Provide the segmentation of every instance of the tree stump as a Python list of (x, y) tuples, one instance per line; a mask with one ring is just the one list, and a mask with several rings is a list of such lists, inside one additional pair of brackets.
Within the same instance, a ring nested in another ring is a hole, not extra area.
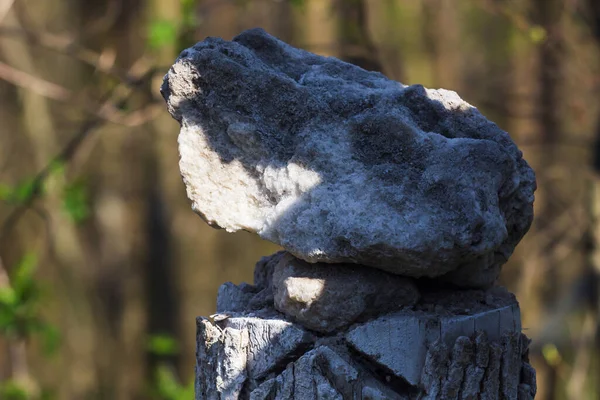
[[(255, 273), (255, 285), (242, 284), (238, 286), (229, 283), (220, 287), (217, 313), (209, 318), (197, 318), (196, 400), (271, 399), (481, 399), (533, 399), (536, 391), (535, 372), (528, 362), (528, 340), (521, 330), (519, 305), (513, 295), (498, 286), (483, 290), (457, 290), (423, 287), (417, 303), (380, 315), (353, 313), (343, 326), (332, 332), (325, 332), (308, 329), (286, 313), (285, 309), (278, 311), (275, 307), (274, 295), (280, 288), (274, 287), (273, 272), (284, 262), (289, 263), (291, 256), (280, 253), (259, 261)], [(320, 308), (318, 304), (325, 295), (306, 304), (305, 312)], [(335, 291), (337, 275), (327, 276), (330, 290)], [(344, 303), (331, 305), (344, 314)], [(324, 281), (316, 276), (307, 280)], [(314, 266), (315, 273), (323, 267)]]

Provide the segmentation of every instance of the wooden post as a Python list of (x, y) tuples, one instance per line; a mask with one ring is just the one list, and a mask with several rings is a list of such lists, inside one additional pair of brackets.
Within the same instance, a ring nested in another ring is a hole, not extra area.
[(416, 305), (357, 321), (348, 326), (327, 334), (310, 330), (274, 308), (271, 272), (264, 272), (268, 259), (257, 264), (255, 285), (224, 284), (219, 292), (218, 313), (208, 318), (197, 318), (196, 400), (277, 399), (533, 399), (536, 392), (535, 372), (528, 362), (528, 339), (522, 334), (519, 306), (513, 295), (499, 287), (483, 290), (421, 289), (421, 298)]

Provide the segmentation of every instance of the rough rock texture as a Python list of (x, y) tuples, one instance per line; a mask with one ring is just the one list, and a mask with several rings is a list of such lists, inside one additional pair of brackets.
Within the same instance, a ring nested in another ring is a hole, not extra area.
[(274, 298), (272, 281), (275, 267), (284, 256), (289, 253), (283, 251), (264, 257), (255, 265), (254, 276), (254, 285), (250, 285), (245, 283), (238, 285), (228, 282), (222, 285), (219, 289), (217, 299), (217, 312), (220, 313), (230, 312), (257, 311), (265, 309), (272, 309), (274, 305)]
[[(338, 335), (320, 338), (306, 333), (300, 326), (286, 321), (283, 317), (250, 315), (215, 316), (215, 323), (203, 318), (198, 319), (198, 354), (196, 370), (196, 400), (212, 399), (299, 400), (336, 399), (430, 399), (443, 400), (492, 399), (529, 400), (534, 398), (536, 390), (535, 373), (528, 363), (527, 348), (530, 342), (512, 325), (493, 333), (493, 337), (486, 333), (486, 324), (468, 336), (451, 334), (432, 336), (426, 343), (414, 343), (404, 340), (405, 336), (390, 334), (389, 327), (408, 323), (406, 315), (396, 313), (385, 317), (390, 323), (384, 326), (377, 320), (363, 324), (348, 333), (349, 337), (360, 328), (372, 332), (369, 336), (357, 338), (359, 348), (379, 336), (389, 341), (387, 357), (357, 348), (357, 341), (345, 340), (343, 332)], [(456, 315), (454, 324), (462, 326), (456, 332), (471, 332), (474, 325)], [(413, 351), (413, 357), (397, 357), (397, 353), (408, 355)], [(431, 327), (423, 322), (422, 327), (433, 332)], [(398, 358), (389, 364), (389, 358)]]
[(321, 332), (330, 332), (349, 325), (358, 320), (416, 304), (419, 297), (419, 292), (413, 280), (370, 268), (348, 264), (326, 265), (310, 264), (287, 253), (275, 266), (272, 280), (275, 308), (307, 328)]
[(531, 224), (535, 177), (510, 137), (453, 92), (403, 85), (375, 72), (369, 72), (333, 58), (320, 57), (287, 45), (257, 28), (243, 33), (230, 42), (211, 37), (182, 52), (166, 76), (161, 90), (172, 116), (180, 122), (180, 167), (193, 208), (210, 224), (232, 231), (248, 230), (280, 245), (296, 256), (310, 262), (357, 263), (412, 277), (443, 277), (461, 286), (488, 286), (494, 281), (501, 267)]
[(367, 267), (350, 264), (321, 265), (308, 263), (295, 257), (289, 253), (283, 251), (263, 258), (256, 264), (254, 285), (243, 283), (237, 286), (230, 282), (223, 284), (219, 289), (217, 300), (217, 313), (227, 313), (249, 311), (256, 311), (266, 308), (275, 308), (306, 328), (319, 332), (327, 333), (373, 316), (415, 305), (420, 295), (414, 280)]

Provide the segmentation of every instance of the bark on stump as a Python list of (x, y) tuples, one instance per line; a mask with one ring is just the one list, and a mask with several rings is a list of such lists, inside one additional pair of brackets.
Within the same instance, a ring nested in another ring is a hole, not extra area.
[[(272, 271), (268, 264), (278, 260), (276, 255), (257, 264), (254, 285), (224, 284), (219, 292), (218, 314), (197, 320), (196, 399), (254, 399), (307, 399), (534, 399), (536, 390), (535, 372), (528, 362), (528, 339), (522, 334), (519, 306), (513, 295), (499, 287), (483, 290), (421, 289), (421, 298), (416, 304), (377, 316), (372, 315), (358, 316), (352, 324), (327, 333), (310, 330), (275, 309), (273, 300)], [(342, 314), (344, 305), (338, 304)]]

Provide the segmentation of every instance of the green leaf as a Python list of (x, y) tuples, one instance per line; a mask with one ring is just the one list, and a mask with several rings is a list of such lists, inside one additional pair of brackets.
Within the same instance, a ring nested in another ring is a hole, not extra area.
[(26, 390), (15, 382), (10, 380), (0, 383), (0, 399), (7, 400), (27, 400), (30, 398)]
[(148, 43), (150, 47), (154, 49), (158, 49), (167, 46), (176, 44), (178, 33), (178, 28), (173, 22), (164, 20), (160, 20), (152, 23), (150, 25), (148, 37)]
[(38, 188), (38, 185), (34, 179), (30, 178), (25, 180), (19, 184), (15, 187), (12, 193), (12, 198), (11, 200), (17, 203), (24, 203), (30, 200), (33, 196), (35, 192)]
[(304, 7), (305, 3), (305, 0), (289, 0), (290, 4), (295, 7), (302, 8), (300, 7)]
[[(40, 400), (54, 400), (58, 399), (55, 389), (43, 388), (40, 394)], [(193, 398), (193, 397), (194, 396), (190, 397)]]
[(562, 363), (562, 357), (558, 349), (555, 344), (550, 343), (546, 343), (542, 348), (542, 354), (548, 364), (555, 367)]
[(195, 394), (195, 387), (194, 382), (192, 379), (185, 387), (181, 388), (179, 394), (179, 398), (176, 400), (184, 400), (193, 399)]
[(42, 347), (45, 354), (49, 356), (55, 353), (58, 349), (60, 345), (61, 341), (61, 336), (59, 330), (55, 327), (48, 324), (44, 324), (44, 327), (41, 333), (42, 335)]
[(168, 366), (164, 365), (158, 365), (156, 372), (156, 380), (157, 388), (159, 395), (167, 400), (178, 400), (181, 388), (172, 370)]
[(17, 296), (13, 288), (11, 287), (6, 286), (4, 287), (0, 287), (0, 307), (13, 307), (16, 305), (17, 301)]
[(60, 159), (56, 159), (51, 162), (51, 163), (49, 167), (50, 174), (55, 175), (64, 175), (65, 169), (66, 169), (66, 165), (64, 161)]
[(536, 44), (539, 44), (545, 41), (547, 37), (547, 32), (545, 28), (539, 25), (535, 25), (530, 28), (528, 33), (531, 41)]
[(198, 26), (199, 22), (195, 10), (196, 5), (195, 0), (180, 0), (181, 10), (181, 17), (182, 15), (181, 22), (183, 27), (189, 29)]
[(6, 201), (10, 200), (13, 196), (13, 190), (11, 186), (4, 184), (0, 184), (0, 200)]
[(29, 297), (27, 296), (35, 285), (34, 276), (37, 269), (38, 262), (37, 255), (32, 252), (27, 252), (22, 258), (12, 272), (11, 281), (12, 287), (19, 297)]
[(15, 308), (10, 306), (4, 305), (0, 305), (0, 332), (7, 336), (11, 336), (17, 333), (16, 327), (15, 312)]
[(78, 223), (83, 221), (90, 215), (90, 209), (88, 205), (88, 197), (87, 188), (84, 182), (80, 180), (68, 184), (64, 189), (63, 196), (63, 208), (67, 214), (74, 222)]
[(177, 342), (172, 336), (166, 335), (158, 334), (160, 335), (154, 335), (149, 338), (147, 343), (147, 347), (148, 351), (154, 354), (163, 356), (174, 355), (179, 352), (179, 346)]

